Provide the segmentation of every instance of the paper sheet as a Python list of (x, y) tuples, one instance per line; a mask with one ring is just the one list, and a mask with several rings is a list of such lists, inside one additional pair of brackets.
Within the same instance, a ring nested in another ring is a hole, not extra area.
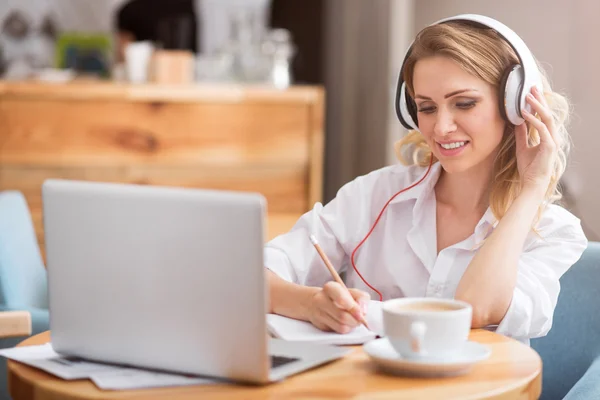
[(182, 375), (163, 373), (130, 368), (117, 371), (102, 372), (91, 374), (90, 379), (100, 388), (106, 390), (120, 390), (150, 388), (176, 386), (202, 385), (219, 383), (218, 381), (206, 378), (193, 377)]
[(122, 367), (84, 361), (80, 359), (62, 356), (55, 352), (50, 343), (38, 346), (24, 346), (0, 350), (0, 355), (13, 360), (19, 361), (23, 363), (40, 369), (51, 374), (66, 380), (84, 379), (89, 377), (94, 373), (120, 370)]
[(163, 373), (140, 369), (86, 361), (81, 359), (61, 356), (53, 350), (52, 345), (48, 344), (36, 346), (24, 346), (0, 350), (0, 355), (42, 370), (65, 380), (90, 379), (101, 389), (110, 390), (119, 390), (194, 385), (219, 383), (219, 380), (175, 374)]

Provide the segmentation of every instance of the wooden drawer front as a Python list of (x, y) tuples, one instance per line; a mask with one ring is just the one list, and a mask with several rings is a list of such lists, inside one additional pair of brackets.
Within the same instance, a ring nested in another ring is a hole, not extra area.
[(0, 165), (0, 190), (15, 189), (23, 192), (32, 208), (41, 208), (41, 186), (44, 180), (50, 178), (58, 178), (106, 182), (129, 183), (245, 191), (253, 191), (261, 193), (266, 197), (269, 211), (281, 213), (302, 213), (307, 209), (306, 186), (307, 175), (303, 169), (293, 167), (281, 168), (261, 168), (257, 167), (240, 170), (236, 168), (220, 168), (213, 170), (198, 168), (141, 166), (135, 167), (107, 167), (103, 168), (95, 167), (82, 168), (76, 167), (69, 168), (55, 167), (30, 167), (6, 165)]
[(233, 167), (210, 170), (199, 168), (141, 166), (117, 168), (113, 167), (89, 167), (85, 168), (75, 167), (31, 167), (8, 165), (0, 165), (0, 190), (18, 190), (24, 193), (31, 211), (40, 245), (44, 244), (42, 217), (41, 185), (46, 178), (57, 178), (128, 183), (219, 189), (260, 192), (265, 196), (269, 213), (301, 215), (307, 209), (306, 182), (307, 176), (304, 169), (296, 167), (279, 168), (257, 167), (241, 170)]
[(267, 166), (307, 166), (309, 158), (309, 108), (306, 104), (216, 103), (161, 103), (110, 101), (62, 101), (5, 99), (0, 102), (0, 162), (33, 165), (77, 165), (81, 166), (159, 164), (183, 165), (238, 166), (258, 165)]

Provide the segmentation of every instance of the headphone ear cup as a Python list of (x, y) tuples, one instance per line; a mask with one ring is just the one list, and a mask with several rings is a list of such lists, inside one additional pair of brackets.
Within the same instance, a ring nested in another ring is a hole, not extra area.
[(406, 107), (411, 118), (414, 123), (414, 127), (418, 130), (418, 121), (417, 106), (415, 102), (411, 96), (409, 95), (408, 91), (405, 91), (405, 102), (406, 100), (407, 107)]
[(411, 130), (418, 130), (417, 119), (417, 110), (416, 105), (406, 90), (406, 86), (403, 81), (397, 93), (398, 103), (398, 112), (400, 121), (405, 128)]
[(521, 115), (520, 109), (523, 85), (523, 79), (524, 79), (522, 67), (517, 64), (507, 69), (504, 74), (500, 86), (500, 96), (499, 101), (501, 116), (507, 121), (514, 125), (521, 125), (524, 121)]

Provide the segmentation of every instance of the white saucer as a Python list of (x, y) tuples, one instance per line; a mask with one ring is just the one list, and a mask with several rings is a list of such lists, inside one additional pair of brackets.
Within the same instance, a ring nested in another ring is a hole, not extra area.
[(368, 342), (363, 345), (364, 350), (382, 371), (389, 373), (396, 374), (418, 376), (450, 376), (463, 374), (469, 371), (474, 364), (480, 361), (487, 359), (491, 354), (491, 350), (487, 347), (475, 342), (468, 341), (460, 352), (443, 359), (429, 360), (411, 360), (401, 357), (394, 349), (386, 337)]

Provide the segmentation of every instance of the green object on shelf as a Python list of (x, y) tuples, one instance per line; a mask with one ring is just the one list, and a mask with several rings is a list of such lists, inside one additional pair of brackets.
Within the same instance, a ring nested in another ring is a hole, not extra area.
[(86, 33), (74, 32), (72, 33), (64, 33), (59, 36), (56, 43), (56, 67), (64, 69), (72, 69), (80, 73), (97, 75), (106, 78), (110, 76), (110, 65), (112, 46), (111, 38), (109, 34), (99, 33)]

